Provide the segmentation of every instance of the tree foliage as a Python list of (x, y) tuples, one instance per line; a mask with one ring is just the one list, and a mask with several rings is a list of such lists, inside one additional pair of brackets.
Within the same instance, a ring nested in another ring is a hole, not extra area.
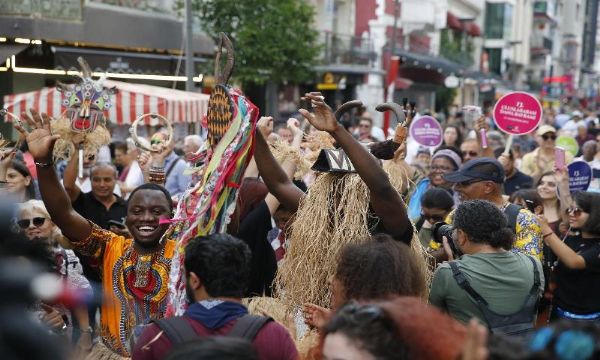
[(313, 28), (314, 8), (301, 0), (193, 0), (193, 14), (199, 18), (200, 26), (211, 36), (216, 39), (221, 31), (227, 33), (234, 45), (236, 62), (234, 77), (244, 83), (249, 82), (260, 84), (270, 81), (278, 83), (287, 82), (300, 82), (310, 79), (313, 73), (312, 69), (320, 49), (316, 42), (318, 33)]

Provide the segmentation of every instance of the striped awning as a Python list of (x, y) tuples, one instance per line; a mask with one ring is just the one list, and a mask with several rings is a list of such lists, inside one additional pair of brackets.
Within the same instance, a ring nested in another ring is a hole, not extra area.
[[(174, 123), (191, 123), (200, 122), (207, 111), (209, 95), (189, 92), (142, 84), (135, 84), (106, 80), (103, 85), (110, 88), (116, 87), (117, 92), (111, 96), (112, 107), (106, 113), (109, 122), (119, 125), (129, 125), (138, 117), (147, 113), (157, 113), (164, 116)], [(3, 96), (4, 108), (16, 115), (32, 107), (40, 112), (44, 112), (55, 118), (60, 116), (66, 110), (62, 103), (63, 98), (61, 93), (54, 88), (44, 88), (40, 90), (24, 93)], [(150, 118), (146, 118), (147, 123)]]

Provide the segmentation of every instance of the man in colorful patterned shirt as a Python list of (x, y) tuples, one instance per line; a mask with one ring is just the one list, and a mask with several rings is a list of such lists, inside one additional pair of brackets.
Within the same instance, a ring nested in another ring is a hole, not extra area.
[[(126, 223), (134, 239), (128, 239), (103, 229), (84, 218), (73, 209), (69, 198), (58, 178), (52, 163), (52, 154), (54, 143), (59, 137), (51, 134), (49, 119), (33, 112), (34, 117), (24, 116), (23, 118), (32, 130), (28, 133), (21, 128), (17, 127), (26, 137), (30, 152), (34, 158), (39, 176), (39, 187), (45, 205), (53, 221), (71, 242), (72, 246), (82, 254), (94, 258), (99, 265), (97, 270), (100, 275), (105, 296), (101, 312), (102, 342), (93, 348), (90, 358), (116, 359), (129, 356), (128, 341), (134, 327), (164, 316), (168, 296), (167, 283), (175, 244), (173, 240), (160, 241), (169, 225), (160, 223), (160, 218), (170, 218), (172, 211), (172, 203), (168, 191), (158, 184), (145, 184), (133, 190), (128, 201)], [(164, 162), (164, 157), (157, 156), (153, 158), (153, 167)]]
[[(509, 219), (508, 224), (516, 234), (513, 251), (531, 255), (541, 259), (543, 242), (541, 228), (534, 215), (528, 209), (521, 209), (515, 212), (516, 217), (515, 221), (511, 221), (511, 212), (514, 208), (502, 195), (505, 174), (502, 165), (496, 160), (492, 158), (479, 158), (467, 162), (458, 171), (443, 175), (446, 181), (454, 183), (453, 189), (457, 192), (461, 201), (481, 199), (489, 201), (497, 205)], [(453, 212), (447, 218), (445, 223), (452, 223)]]

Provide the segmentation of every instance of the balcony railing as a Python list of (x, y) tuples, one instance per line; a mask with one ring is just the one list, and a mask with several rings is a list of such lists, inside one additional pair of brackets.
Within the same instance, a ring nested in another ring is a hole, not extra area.
[(375, 60), (376, 55), (372, 41), (368, 39), (357, 37), (332, 33), (324, 33), (321, 40), (323, 44), (322, 57), (322, 62), (327, 65), (334, 64), (344, 64), (369, 65)]
[(87, 0), (88, 2), (95, 3), (101, 3), (111, 5), (119, 6), (139, 10), (151, 12), (162, 13), (173, 13), (173, 1), (167, 0)]
[(83, 0), (48, 0), (26, 1), (16, 1), (8, 0), (6, 1), (0, 1), (0, 15), (21, 16), (37, 18), (59, 19), (70, 20), (81, 20), (82, 14)]

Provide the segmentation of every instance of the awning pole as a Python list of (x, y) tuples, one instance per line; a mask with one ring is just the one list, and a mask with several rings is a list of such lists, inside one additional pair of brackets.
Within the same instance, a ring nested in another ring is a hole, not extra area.
[(185, 0), (185, 27), (186, 49), (186, 64), (185, 68), (186, 74), (186, 91), (194, 91), (193, 75), (194, 77), (194, 69), (192, 43), (193, 38), (192, 21), (192, 13), (191, 0)]

